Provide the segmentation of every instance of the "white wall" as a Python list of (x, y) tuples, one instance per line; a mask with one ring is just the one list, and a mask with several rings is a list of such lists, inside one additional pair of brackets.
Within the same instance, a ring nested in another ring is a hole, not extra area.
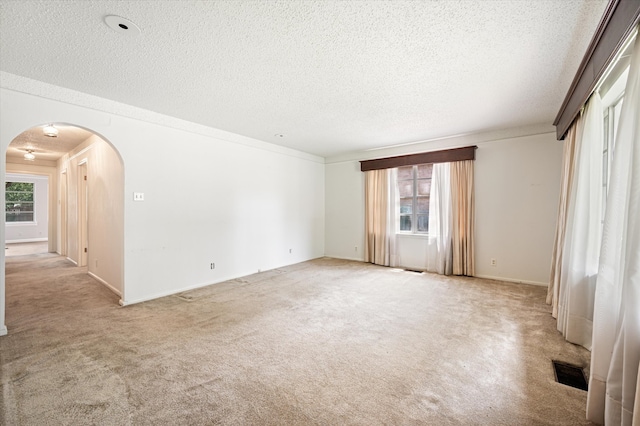
[(14, 182), (25, 182), (34, 184), (34, 222), (10, 222), (6, 223), (6, 242), (24, 242), (47, 241), (48, 237), (48, 204), (49, 190), (48, 177), (33, 175), (6, 173), (6, 180)]
[[(0, 95), (0, 142), (3, 150), (20, 133), (26, 129), (47, 122), (69, 123), (90, 129), (112, 144), (120, 154), (124, 165), (124, 287), (122, 303), (129, 304), (244, 275), (320, 257), (324, 254), (324, 163), (322, 158), (124, 105), (2, 72)], [(0, 334), (4, 328), (4, 254), (2, 260), (0, 291)], [(145, 202), (133, 202), (132, 192), (144, 192)], [(211, 262), (216, 262), (216, 269), (210, 269)]]
[[(350, 155), (364, 159), (450, 148), (456, 146), (477, 145), (475, 168), (476, 222), (476, 276), (528, 283), (546, 285), (548, 281), (560, 183), (562, 143), (555, 140), (554, 132), (513, 137), (502, 132), (474, 137), (452, 139), (436, 143)], [(354, 247), (364, 245), (364, 180), (358, 161), (344, 157), (326, 160), (326, 256), (364, 260), (362, 252), (355, 252)], [(416, 269), (426, 269), (426, 238), (422, 236), (398, 236), (397, 252), (401, 266)], [(536, 130), (523, 129), (511, 133), (530, 133)], [(490, 266), (490, 258), (497, 259), (497, 266)]]

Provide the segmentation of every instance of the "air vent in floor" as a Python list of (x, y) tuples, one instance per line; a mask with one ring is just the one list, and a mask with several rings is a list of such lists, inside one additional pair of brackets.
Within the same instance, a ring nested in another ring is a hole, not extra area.
[(578, 366), (558, 361), (552, 361), (554, 369), (556, 380), (559, 383), (579, 389), (586, 391), (588, 390), (587, 382), (582, 368)]

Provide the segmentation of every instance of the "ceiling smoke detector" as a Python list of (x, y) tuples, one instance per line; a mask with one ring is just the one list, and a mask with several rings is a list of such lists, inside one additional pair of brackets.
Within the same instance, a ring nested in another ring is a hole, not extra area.
[(118, 33), (133, 37), (139, 35), (141, 32), (140, 28), (133, 22), (125, 18), (119, 16), (113, 15), (109, 15), (104, 18), (105, 23), (112, 29)]

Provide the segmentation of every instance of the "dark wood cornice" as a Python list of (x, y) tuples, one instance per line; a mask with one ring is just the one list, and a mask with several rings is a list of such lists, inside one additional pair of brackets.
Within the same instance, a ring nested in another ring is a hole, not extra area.
[(475, 160), (475, 151), (478, 146), (470, 146), (461, 148), (428, 152), (399, 156), (360, 161), (361, 165), (361, 171), (376, 170), (421, 164), (451, 162), (469, 160)]
[(624, 42), (631, 33), (640, 20), (640, 0), (610, 0), (593, 37), (561, 107), (553, 123), (556, 127), (557, 139), (562, 139), (593, 91), (605, 71)]

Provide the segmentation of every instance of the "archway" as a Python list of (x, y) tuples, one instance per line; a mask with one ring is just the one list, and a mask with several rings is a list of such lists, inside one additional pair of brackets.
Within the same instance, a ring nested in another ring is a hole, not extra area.
[[(6, 150), (5, 172), (1, 174), (6, 186), (6, 172), (34, 173), (49, 176), (50, 187), (49, 218), (49, 251), (65, 256), (69, 261), (79, 266), (86, 266), (88, 274), (122, 298), (124, 293), (124, 167), (122, 159), (116, 148), (102, 136), (90, 129), (65, 123), (45, 123), (27, 129), (12, 139)], [(57, 132), (57, 136), (45, 136), (45, 127), (52, 124)], [(2, 285), (2, 305), (0, 309), (4, 311), (6, 300)], [(4, 279), (6, 258), (2, 256), (2, 274)], [(2, 241), (6, 242), (6, 232), (2, 233)], [(3, 225), (3, 232), (6, 224), (6, 213)]]

